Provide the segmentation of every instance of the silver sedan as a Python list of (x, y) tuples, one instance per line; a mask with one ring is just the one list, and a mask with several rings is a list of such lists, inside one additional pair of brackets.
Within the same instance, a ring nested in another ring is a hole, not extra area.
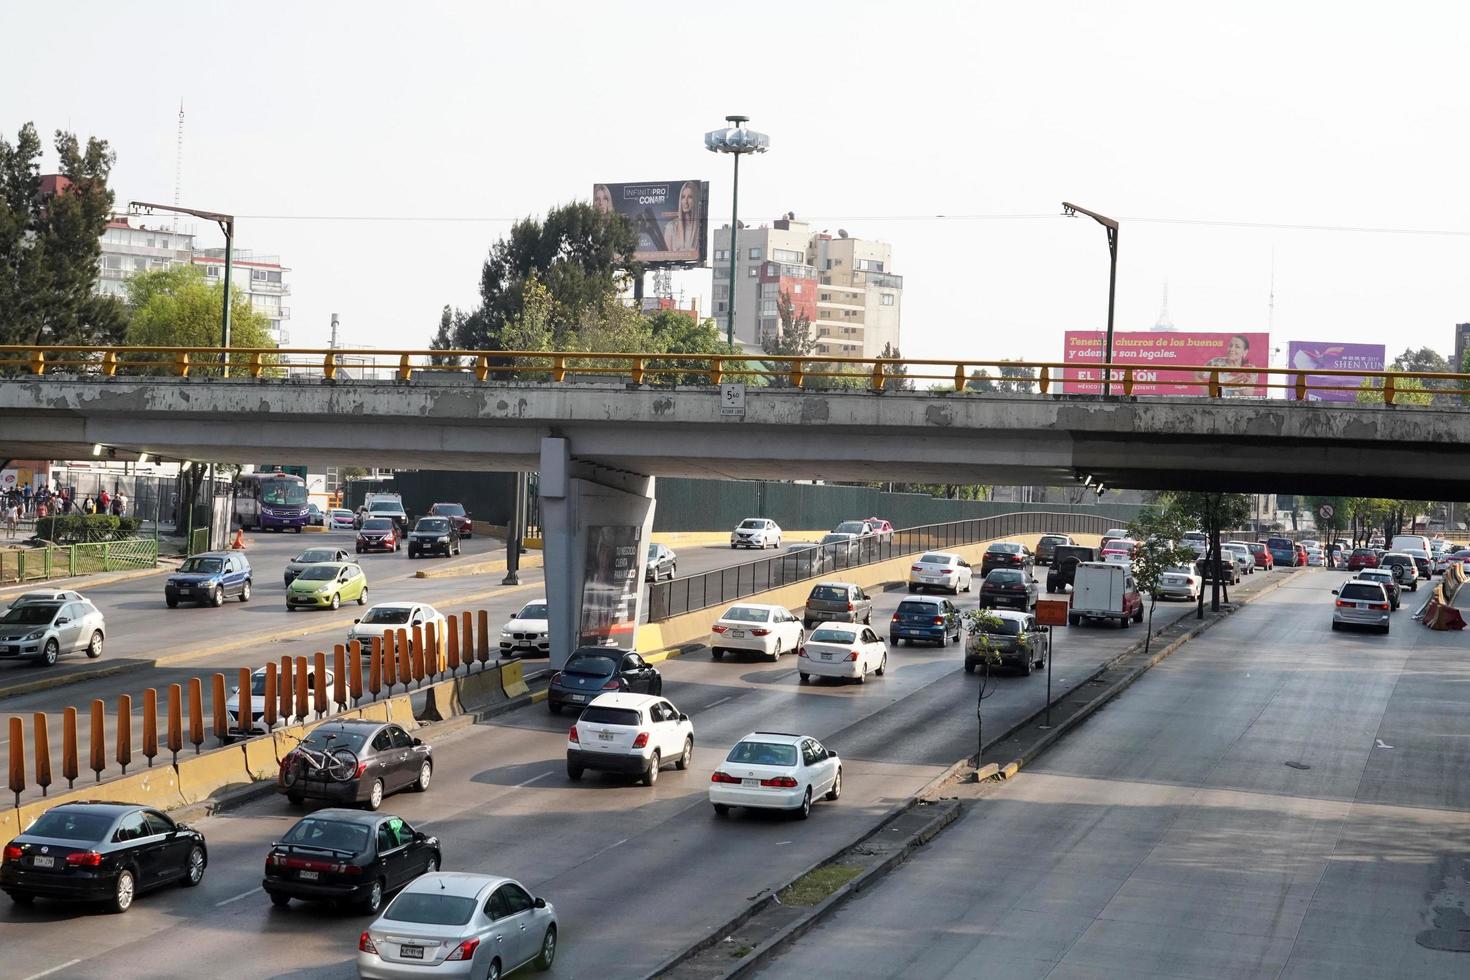
[(0, 619), (0, 659), (30, 659), (44, 666), (54, 665), (60, 655), (82, 652), (94, 660), (102, 655), (106, 621), (101, 612), (86, 599), (67, 601), (30, 601), (13, 605)]
[(540, 970), (550, 969), (555, 958), (559, 929), (553, 906), (510, 879), (471, 873), (437, 872), (421, 875), (404, 888), (377, 920), (361, 935), (357, 962), (359, 977), (392, 980), (451, 977), (495, 980), (531, 962)]

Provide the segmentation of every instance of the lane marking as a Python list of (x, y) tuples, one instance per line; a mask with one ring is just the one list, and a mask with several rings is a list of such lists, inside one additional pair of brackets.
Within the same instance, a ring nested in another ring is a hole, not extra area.
[(24, 980), (37, 980), (69, 968), (82, 962), (81, 958), (69, 961), (29, 976)]
[(516, 788), (524, 787), (530, 784), (551, 776), (553, 772), (544, 772), (519, 784), (516, 784)]
[(728, 696), (704, 706), (704, 711), (714, 707), (729, 701), (732, 700), (733, 696)]
[(216, 908), (230, 904), (263, 891), (261, 887), (258, 886), (250, 890), (232, 897), (215, 903)]
[(625, 838), (603, 848), (590, 855), (578, 864), (584, 864), (609, 851), (627, 842), (629, 839)]

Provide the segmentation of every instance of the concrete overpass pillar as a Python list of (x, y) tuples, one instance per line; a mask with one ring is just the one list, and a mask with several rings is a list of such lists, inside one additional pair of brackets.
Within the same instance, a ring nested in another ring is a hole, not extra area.
[(568, 439), (547, 437), (541, 442), (539, 489), (550, 634), (550, 667), (560, 669), (576, 646), (609, 645), (632, 651), (642, 610), (644, 560), (655, 511), (655, 478), (584, 463), (573, 459)]

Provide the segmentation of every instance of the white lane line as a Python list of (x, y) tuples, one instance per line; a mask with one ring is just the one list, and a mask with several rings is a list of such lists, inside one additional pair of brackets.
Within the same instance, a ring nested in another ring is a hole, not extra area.
[(627, 837), (603, 848), (588, 856), (582, 863), (587, 863), (604, 853), (613, 849), (627, 842)]
[(215, 903), (216, 908), (230, 904), (263, 891), (262, 887), (257, 887), (250, 890), (227, 899)]
[(705, 710), (709, 709), (729, 701), (732, 700), (733, 696), (727, 696), (705, 706)]
[(24, 980), (37, 980), (40, 978), (48, 976), (69, 968), (83, 961), (80, 959), (74, 959), (69, 961), (29, 976)]
[(516, 788), (523, 787), (552, 775), (552, 772), (544, 772), (525, 781), (519, 784), (516, 784)]

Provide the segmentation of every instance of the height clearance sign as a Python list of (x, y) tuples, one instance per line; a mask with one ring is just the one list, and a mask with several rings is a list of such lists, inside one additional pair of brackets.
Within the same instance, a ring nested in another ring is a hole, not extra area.
[[(1269, 366), (1269, 334), (1261, 333), (1169, 332), (1140, 331), (1114, 333), (1113, 363), (1135, 367), (1133, 395), (1207, 396), (1210, 371), (1169, 370), (1171, 365), (1220, 368), (1218, 376), (1227, 397), (1265, 397), (1264, 376), (1253, 370)], [(1105, 334), (1101, 331), (1067, 331), (1064, 336), (1064, 363), (1073, 364), (1105, 361)], [(1077, 394), (1101, 394), (1101, 371), (1094, 368), (1066, 368), (1062, 392)], [(1115, 370), (1114, 393), (1121, 392), (1121, 372)]]

